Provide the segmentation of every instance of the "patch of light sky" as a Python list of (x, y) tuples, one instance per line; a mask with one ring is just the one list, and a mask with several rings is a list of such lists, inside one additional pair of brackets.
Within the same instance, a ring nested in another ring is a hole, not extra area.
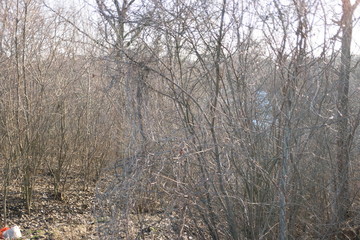
[[(334, 39), (336, 39), (335, 46), (335, 51), (340, 49), (340, 38), (334, 38), (337, 34), (339, 30), (339, 26), (336, 22), (341, 18), (342, 13), (341, 0), (337, 0), (335, 1), (307, 1), (314, 5), (312, 5), (307, 15), (308, 27), (311, 27), (311, 31), (308, 35), (308, 45), (316, 56), (323, 51), (324, 42), (328, 49), (333, 43)], [(256, 13), (262, 20), (272, 15), (276, 17), (274, 21), (269, 20), (267, 21), (270, 25), (268, 30), (261, 20), (257, 25), (256, 36), (260, 38), (264, 37), (264, 35), (270, 36), (274, 36), (273, 42), (279, 46), (280, 46), (282, 40), (283, 34), (280, 21), (278, 18), (278, 14), (273, 4), (273, 1), (259, 0), (261, 6)], [(360, 4), (354, 13), (354, 23), (352, 47), (352, 53), (355, 55), (360, 55)], [(287, 42), (290, 46), (295, 44), (295, 38), (291, 39), (291, 36), (295, 36), (297, 26), (296, 17), (292, 14), (291, 14), (284, 17), (285, 21), (289, 21), (288, 31), (292, 32), (288, 37)], [(283, 6), (288, 6), (293, 4), (290, 0), (279, 0)], [(287, 10), (286, 7), (281, 10), (285, 13), (287, 11), (294, 11), (293, 7), (289, 7)], [(291, 43), (288, 41), (294, 41)]]
[[(341, 16), (341, 0), (335, 0), (331, 1), (323, 1), (323, 6), (318, 5), (317, 11), (313, 15), (310, 20), (313, 21), (313, 30), (309, 40), (312, 46), (321, 46), (325, 38), (328, 38), (335, 35), (339, 28), (334, 22), (338, 20)], [(45, 3), (55, 9), (63, 9), (66, 11), (71, 11), (81, 17), (88, 19), (96, 19), (97, 17), (95, 5), (96, 5), (95, 0), (64, 0), (60, 1), (56, 0), (44, 0)], [(360, 55), (360, 4), (354, 13), (354, 27), (353, 32), (352, 53), (355, 55)], [(269, 6), (270, 0), (259, 0), (260, 6), (262, 2), (264, 6)], [(261, 36), (264, 29), (257, 29), (255, 33), (257, 38)], [(324, 28), (324, 20), (325, 16), (328, 25)], [(289, 3), (289, 0), (280, 0), (281, 3)], [(264, 8), (262, 13), (266, 13), (269, 9)], [(324, 37), (324, 33), (326, 31), (328, 36)], [(349, 0), (353, 3), (357, 0)], [(335, 48), (339, 49), (339, 45)], [(314, 1), (315, 4), (318, 1)]]
[(76, 15), (77, 16), (75, 17), (88, 19), (93, 17), (96, 18), (98, 17), (96, 13), (95, 6), (95, 0), (60, 0), (62, 1), (56, 0), (43, 0), (43, 2), (54, 10), (63, 12), (63, 11), (72, 13)]

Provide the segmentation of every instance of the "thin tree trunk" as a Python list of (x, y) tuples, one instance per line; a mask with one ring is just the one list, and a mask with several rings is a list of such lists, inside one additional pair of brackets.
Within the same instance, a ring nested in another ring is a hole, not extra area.
[(349, 183), (349, 167), (350, 159), (349, 154), (350, 150), (349, 133), (350, 135), (349, 124), (349, 101), (348, 97), (349, 91), (349, 85), (351, 61), (351, 54), (350, 54), (352, 35), (352, 16), (354, 10), (359, 3), (359, 0), (352, 6), (349, 0), (342, 0), (342, 4), (343, 14), (341, 22), (342, 33), (341, 46), (341, 62), (338, 86), (337, 113), (337, 136), (336, 140), (337, 148), (337, 165), (336, 180), (337, 178), (336, 187), (335, 212), (334, 220), (338, 223), (344, 222), (349, 217), (348, 213), (351, 205)]
[(280, 209), (279, 218), (279, 224), (280, 232), (279, 239), (282, 240), (286, 240), (287, 238), (287, 231), (288, 233), (287, 224), (286, 210), (287, 206), (286, 199), (287, 187), (288, 163), (290, 160), (290, 146), (291, 132), (290, 121), (286, 120), (286, 125), (284, 131), (283, 142), (282, 147), (283, 145), (283, 153), (280, 174), (280, 194), (279, 205)]

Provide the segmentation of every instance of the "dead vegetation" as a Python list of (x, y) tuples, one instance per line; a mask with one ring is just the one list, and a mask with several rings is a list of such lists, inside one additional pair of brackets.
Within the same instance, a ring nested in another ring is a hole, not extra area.
[[(55, 240), (72, 239), (76, 240), (85, 239), (99, 239), (96, 235), (96, 224), (92, 214), (93, 202), (93, 191), (94, 187), (89, 187), (89, 190), (83, 190), (76, 177), (72, 177), (72, 182), (66, 192), (62, 192), (61, 195), (55, 196), (49, 184), (51, 180), (49, 176), (43, 175), (36, 178), (33, 190), (33, 202), (30, 214), (26, 211), (25, 204), (21, 194), (21, 189), (18, 184), (14, 184), (10, 189), (8, 195), (8, 226), (14, 224), (19, 225), (25, 239), (50, 239)], [(0, 211), (3, 211), (3, 205), (0, 203)]]

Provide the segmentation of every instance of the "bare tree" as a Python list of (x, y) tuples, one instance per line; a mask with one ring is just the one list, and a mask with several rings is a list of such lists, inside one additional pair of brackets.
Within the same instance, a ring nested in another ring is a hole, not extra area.
[(356, 1), (353, 6), (349, 0), (342, 0), (342, 17), (340, 21), (340, 26), (342, 35), (341, 38), (341, 58), (338, 84), (337, 109), (337, 134), (336, 139), (337, 149), (337, 153), (336, 157), (337, 161), (336, 181), (335, 218), (336, 222), (341, 223), (345, 221), (350, 217), (351, 197), (349, 182), (350, 150), (352, 143), (352, 137), (350, 132), (349, 119), (349, 86), (351, 67), (351, 47), (353, 23), (353, 14), (360, 1)]

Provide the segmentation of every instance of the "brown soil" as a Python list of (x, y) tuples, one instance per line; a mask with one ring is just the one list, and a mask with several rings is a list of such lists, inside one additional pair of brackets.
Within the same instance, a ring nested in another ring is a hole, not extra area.
[[(85, 239), (89, 240), (94, 239), (98, 239), (96, 232), (96, 226), (92, 211), (93, 205), (94, 187), (91, 187), (90, 190), (84, 191), (82, 185), (74, 182), (69, 188), (66, 192), (56, 196), (52, 193), (50, 184), (52, 179), (47, 176), (42, 176), (35, 180), (33, 195), (33, 202), (30, 214), (27, 213), (23, 199), (21, 195), (20, 187), (16, 186), (9, 189), (7, 207), (8, 211), (7, 226), (15, 225), (19, 226), (23, 235), (23, 239), (40, 239), (63, 240), (67, 239), (76, 240)], [(3, 214), (3, 205), (1, 201), (0, 208), (1, 218)], [(1, 200), (3, 199), (1, 194)]]
[[(7, 226), (18, 225), (23, 235), (23, 239), (75, 240), (111, 239), (156, 239), (160, 240), (165, 239), (178, 239), (176, 232), (182, 232), (183, 239), (197, 239), (194, 235), (187, 233), (191, 232), (188, 226), (183, 223), (178, 226), (175, 222), (182, 222), (181, 220), (175, 221), (178, 217), (175, 213), (153, 212), (145, 212), (141, 214), (130, 214), (129, 218), (124, 220), (119, 223), (118, 233), (115, 238), (108, 232), (105, 236), (103, 231), (98, 231), (97, 227), (101, 228), (108, 224), (109, 219), (99, 217), (96, 221), (94, 212), (95, 206), (95, 183), (87, 190), (83, 190), (83, 184), (75, 177), (69, 179), (66, 191), (55, 197), (52, 191), (51, 177), (45, 174), (38, 177), (35, 181), (33, 192), (33, 201), (30, 215), (27, 213), (24, 201), (21, 194), (21, 184), (16, 184), (9, 188), (7, 204), (8, 213)], [(3, 210), (3, 196), (0, 192), (0, 220), (2, 220)], [(125, 235), (125, 229), (129, 230), (129, 235)]]

